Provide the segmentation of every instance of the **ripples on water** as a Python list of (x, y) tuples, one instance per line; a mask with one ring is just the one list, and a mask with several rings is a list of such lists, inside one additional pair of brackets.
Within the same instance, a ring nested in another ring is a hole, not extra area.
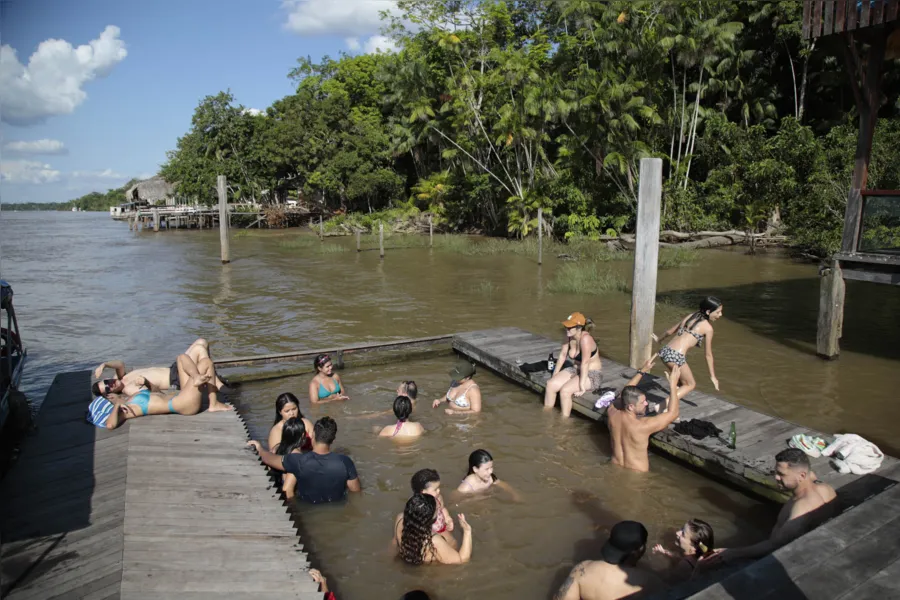
[[(31, 400), (41, 399), (56, 372), (93, 367), (103, 359), (124, 357), (128, 364), (167, 364), (199, 335), (211, 339), (214, 357), (247, 355), (414, 337), (501, 326), (520, 326), (544, 335), (559, 337), (558, 320), (575, 309), (595, 319), (597, 341), (604, 353), (623, 362), (627, 358), (629, 298), (625, 293), (583, 297), (545, 292), (556, 265), (551, 257), (542, 268), (524, 256), (470, 257), (418, 249), (390, 250), (383, 264), (375, 252), (318, 253), (317, 245), (290, 248), (279, 243), (304, 234), (296, 230), (251, 232), (232, 239), (233, 264), (220, 265), (217, 231), (132, 232), (102, 213), (9, 213), (0, 213), (0, 274), (14, 285), (18, 316), (30, 352), (23, 385)], [(331, 413), (339, 421), (338, 445), (356, 460), (366, 490), (344, 507), (302, 507), (302, 522), (312, 536), (305, 541), (346, 598), (387, 597), (417, 586), (440, 590), (440, 598), (468, 598), (484, 592), (495, 598), (547, 597), (573, 561), (595, 556), (610, 523), (629, 517), (645, 521), (655, 541), (690, 517), (708, 518), (726, 544), (759, 539), (771, 525), (771, 509), (655, 455), (650, 476), (636, 476), (607, 465), (608, 443), (604, 430), (579, 418), (562, 422), (556, 413), (544, 413), (536, 396), (484, 373), (479, 375), (487, 401), (486, 413), (466, 427), (423, 404), (445, 391), (449, 357), (345, 372), (354, 401), (311, 411), (313, 417)], [(725, 301), (725, 317), (716, 324), (716, 367), (724, 398), (822, 430), (858, 432), (898, 455), (897, 360), (900, 356), (900, 301), (896, 287), (848, 282), (842, 357), (829, 363), (813, 356), (819, 281), (815, 266), (737, 252), (706, 251), (697, 266), (660, 272), (656, 331), (668, 326), (709, 293)], [(412, 472), (427, 465), (440, 470), (446, 494), (463, 477), (468, 453), (479, 446), (494, 453), (498, 474), (519, 489), (528, 502), (511, 506), (501, 497), (464, 505), (476, 535), (473, 565), (462, 568), (407, 568), (387, 554), (392, 517), (403, 508)], [(398, 381), (411, 377), (424, 389), (417, 415), (429, 431), (429, 436), (405, 448), (374, 438), (370, 431), (375, 422), (346, 417), (389, 404)], [(305, 380), (291, 379), (245, 386), (233, 397), (260, 438), (271, 423), (273, 398), (281, 391), (305, 392)], [(691, 354), (700, 389), (711, 391), (701, 352)], [(609, 264), (629, 278), (628, 262)], [(475, 291), (480, 281), (491, 281), (490, 293)], [(355, 247), (350, 238), (324, 242)]]

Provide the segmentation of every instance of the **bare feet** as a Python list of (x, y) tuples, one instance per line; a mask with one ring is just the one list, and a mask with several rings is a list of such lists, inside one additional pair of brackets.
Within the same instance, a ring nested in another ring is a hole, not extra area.
[(233, 405), (223, 403), (218, 401), (213, 402), (211, 399), (208, 410), (210, 412), (233, 411), (234, 409)]

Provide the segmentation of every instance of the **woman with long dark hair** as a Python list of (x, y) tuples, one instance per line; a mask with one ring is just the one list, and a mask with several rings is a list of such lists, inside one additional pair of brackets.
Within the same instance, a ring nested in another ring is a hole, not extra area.
[(311, 380), (308, 387), (309, 399), (312, 404), (316, 404), (344, 400), (349, 400), (340, 377), (334, 370), (332, 360), (328, 354), (319, 354), (314, 358), (313, 365), (316, 370), (316, 374)]
[(401, 395), (396, 397), (393, 406), (393, 411), (398, 423), (391, 425), (385, 427), (380, 431), (379, 436), (384, 437), (407, 439), (421, 436), (424, 432), (423, 426), (419, 423), (408, 421), (412, 411), (412, 402), (410, 398)]
[(472, 530), (462, 512), (458, 515), (460, 526), (463, 532), (463, 539), (459, 550), (454, 549), (440, 534), (433, 533), (432, 529), (438, 510), (436, 498), (430, 495), (416, 492), (407, 502), (402, 517), (395, 526), (395, 542), (399, 550), (399, 557), (410, 565), (421, 565), (435, 562), (443, 564), (459, 564), (470, 562), (472, 550)]
[(282, 393), (276, 398), (275, 413), (275, 420), (268, 437), (268, 447), (270, 452), (275, 452), (282, 439), (282, 431), (285, 424), (288, 419), (295, 418), (300, 419), (303, 423), (306, 433), (306, 441), (301, 449), (307, 451), (313, 449), (309, 438), (309, 434), (313, 429), (312, 423), (302, 415), (299, 406), (299, 401), (295, 395), (291, 393)]
[[(312, 444), (303, 419), (293, 417), (284, 421), (281, 439), (278, 445), (270, 451), (283, 457), (293, 453), (300, 453), (312, 448)], [(289, 472), (283, 473), (273, 470), (276, 474), (278, 488), (283, 491), (292, 490), (296, 487), (296, 477)]]
[(674, 366), (680, 366), (680, 375), (678, 384), (677, 395), (680, 400), (697, 386), (691, 369), (685, 360), (688, 349), (705, 345), (705, 354), (711, 380), (716, 390), (719, 391), (719, 382), (715, 375), (714, 362), (712, 349), (713, 329), (712, 323), (721, 318), (723, 311), (722, 301), (715, 297), (709, 296), (702, 300), (697, 311), (688, 315), (665, 332), (659, 338), (655, 334), (651, 335), (655, 341), (660, 342), (674, 335), (675, 337), (665, 346), (661, 348), (658, 354), (670, 372)]
[[(428, 468), (418, 471), (413, 475), (410, 482), (413, 494), (418, 493), (429, 495), (435, 498), (437, 506), (436, 516), (432, 526), (432, 534), (440, 535), (454, 548), (458, 548), (458, 543), (451, 533), (454, 529), (454, 523), (451, 516), (444, 503), (440, 488), (441, 483), (439, 473), (435, 470)], [(395, 518), (395, 529), (403, 518), (402, 513)]]
[(520, 499), (516, 491), (507, 483), (499, 480), (493, 471), (494, 465), (492, 456), (487, 450), (479, 449), (470, 454), (468, 461), (468, 472), (458, 487), (456, 491), (463, 494), (474, 494), (483, 492), (495, 486), (511, 494), (514, 501), (518, 502)]

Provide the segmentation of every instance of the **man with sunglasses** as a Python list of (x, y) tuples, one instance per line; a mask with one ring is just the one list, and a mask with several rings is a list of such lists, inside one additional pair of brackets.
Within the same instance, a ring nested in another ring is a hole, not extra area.
[(138, 393), (144, 387), (154, 392), (183, 389), (189, 378), (198, 376), (197, 366), (203, 361), (209, 363), (208, 369), (213, 370), (210, 382), (205, 387), (209, 395), (210, 411), (231, 410), (231, 406), (218, 402), (218, 392), (225, 384), (215, 373), (209, 354), (207, 341), (200, 337), (183, 353), (191, 360), (187, 361), (176, 360), (170, 367), (152, 367), (137, 369), (127, 373), (124, 362), (116, 360), (103, 362), (94, 370), (94, 377), (100, 379), (105, 368), (113, 368), (116, 372), (116, 378), (98, 380), (91, 386), (94, 396), (109, 397), (110, 394), (120, 394), (131, 397)]

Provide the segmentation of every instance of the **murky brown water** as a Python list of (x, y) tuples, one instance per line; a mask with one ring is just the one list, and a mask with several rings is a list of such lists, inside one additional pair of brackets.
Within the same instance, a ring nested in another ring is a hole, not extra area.
[[(92, 367), (103, 358), (124, 357), (129, 364), (165, 363), (199, 335), (212, 339), (214, 356), (243, 355), (413, 337), (500, 326), (520, 326), (541, 334), (559, 336), (557, 321), (573, 310), (581, 310), (598, 322), (595, 334), (604, 353), (623, 362), (627, 359), (629, 295), (577, 296), (547, 293), (546, 286), (558, 264), (551, 258), (541, 267), (523, 256), (463, 256), (440, 251), (388, 249), (384, 264), (374, 252), (320, 252), (317, 246), (290, 247), (299, 232), (252, 232), (232, 240), (233, 264), (219, 265), (218, 231), (135, 234), (101, 214), (4, 212), (0, 217), (0, 275), (14, 285), (17, 309), (30, 354), (24, 389), (33, 398), (41, 398), (56, 372)], [(310, 417), (331, 413), (339, 421), (338, 447), (355, 458), (365, 491), (346, 506), (300, 508), (309, 547), (345, 599), (389, 598), (415, 586), (438, 592), (439, 599), (468, 598), (485, 592), (494, 598), (547, 598), (574, 560), (595, 556), (609, 524), (623, 517), (642, 520), (656, 541), (691, 516), (712, 522), (718, 539), (727, 544), (759, 540), (772, 523), (773, 509), (654, 455), (649, 476), (633, 476), (607, 465), (608, 441), (603, 428), (577, 418), (563, 423), (556, 413), (543, 413), (536, 396), (485, 373), (478, 375), (488, 406), (480, 418), (464, 425), (422, 405), (417, 415), (430, 434), (410, 447), (373, 438), (371, 426), (389, 422), (347, 418), (388, 406), (399, 379), (415, 378), (426, 400), (445, 392), (449, 357), (345, 372), (353, 402), (310, 410)], [(900, 454), (897, 360), (900, 356), (900, 293), (897, 288), (849, 282), (841, 360), (827, 363), (813, 356), (819, 284), (816, 267), (779, 258), (716, 251), (704, 253), (698, 266), (661, 272), (658, 331), (710, 292), (725, 301), (725, 317), (717, 323), (715, 346), (717, 372), (727, 399), (826, 431), (852, 431), (868, 437), (893, 454)], [(388, 555), (392, 516), (402, 509), (412, 472), (426, 466), (439, 469), (449, 490), (464, 476), (466, 455), (477, 446), (489, 449), (495, 457), (497, 473), (523, 493), (525, 503), (513, 505), (500, 496), (462, 506), (474, 528), (473, 564), (459, 568), (407, 568)], [(260, 437), (271, 423), (273, 398), (281, 391), (305, 391), (305, 378), (246, 385), (234, 398)], [(693, 358), (701, 389), (711, 391), (701, 355)], [(628, 276), (629, 262), (608, 264)], [(352, 248), (352, 239), (325, 242)]]

